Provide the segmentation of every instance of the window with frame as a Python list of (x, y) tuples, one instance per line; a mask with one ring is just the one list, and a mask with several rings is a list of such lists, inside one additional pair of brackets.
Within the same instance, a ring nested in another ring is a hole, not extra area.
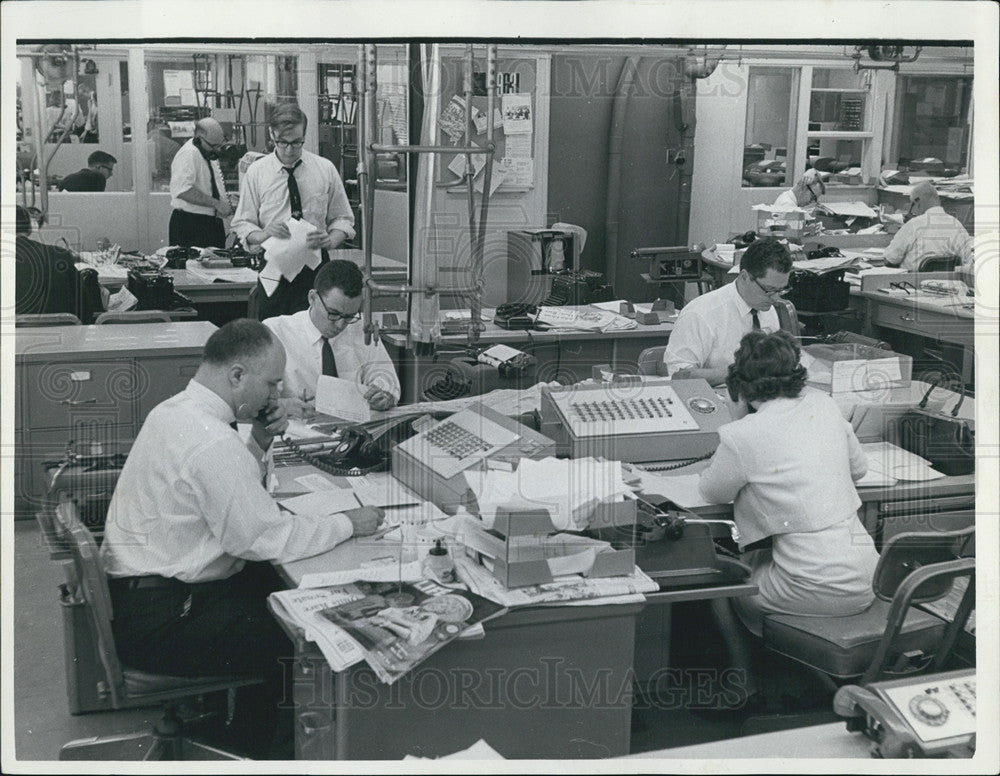
[(797, 68), (751, 67), (749, 71), (745, 136), (742, 165), (742, 186), (747, 187), (770, 187), (790, 185), (789, 179), (795, 147), (795, 123), (798, 74)]
[(949, 177), (968, 172), (971, 133), (972, 76), (903, 75), (899, 77), (896, 85), (895, 116), (892, 138), (885, 163), (894, 170), (923, 171), (936, 176)]

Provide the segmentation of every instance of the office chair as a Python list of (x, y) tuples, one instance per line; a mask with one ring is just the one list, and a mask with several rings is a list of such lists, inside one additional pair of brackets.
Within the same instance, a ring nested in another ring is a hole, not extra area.
[(145, 311), (130, 311), (102, 312), (94, 321), (95, 325), (110, 324), (125, 324), (159, 322), (171, 322), (172, 319), (168, 313), (160, 310), (149, 310)]
[(795, 306), (792, 302), (786, 299), (779, 299), (774, 302), (774, 307), (779, 319), (779, 328), (795, 337), (801, 336), (802, 329)]
[(666, 365), (663, 361), (666, 345), (644, 349), (638, 356), (638, 374), (648, 376), (668, 376)]
[(107, 580), (93, 536), (78, 517), (75, 503), (65, 496), (54, 508), (54, 521), (72, 557), (72, 595), (84, 608), (95, 638), (94, 643), (98, 658), (104, 670), (104, 690), (110, 698), (110, 707), (115, 710), (164, 703), (163, 716), (150, 732), (77, 740), (65, 744), (60, 751), (60, 760), (168, 760), (189, 759), (222, 760), (245, 759), (211, 746), (188, 739), (183, 734), (183, 726), (176, 709), (176, 701), (219, 691), (233, 692), (236, 688), (261, 682), (259, 678), (234, 676), (182, 677), (154, 674), (123, 666), (118, 659), (111, 626), (113, 614)]
[[(960, 549), (974, 536), (974, 526), (962, 530), (901, 533), (891, 537), (884, 546), (873, 579), (874, 603), (861, 614), (839, 617), (817, 617), (772, 614), (764, 617), (762, 635), (765, 648), (807, 666), (831, 689), (847, 681), (859, 680), (860, 684), (920, 672), (932, 665), (932, 671), (942, 671), (975, 604), (975, 558), (959, 556)], [(967, 576), (968, 585), (951, 623), (929, 613), (919, 606), (937, 601), (948, 595), (955, 580)]]
[(61, 326), (66, 325), (82, 325), (80, 320), (76, 315), (69, 313), (46, 313), (42, 314), (18, 314), (15, 318), (15, 324), (16, 328), (27, 327)]
[(916, 272), (945, 271), (951, 271), (958, 269), (960, 262), (959, 257), (955, 255), (941, 254), (935, 254), (922, 257), (917, 268)]

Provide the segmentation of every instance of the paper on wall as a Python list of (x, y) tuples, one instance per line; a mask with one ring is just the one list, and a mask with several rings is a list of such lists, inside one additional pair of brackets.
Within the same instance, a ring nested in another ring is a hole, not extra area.
[(505, 139), (505, 147), (504, 156), (510, 158), (530, 158), (532, 154), (532, 134), (516, 134), (510, 136)]
[(504, 158), (500, 161), (504, 171), (503, 179), (505, 184), (509, 186), (529, 186), (533, 185), (534, 172), (533, 165), (533, 159), (529, 158), (511, 157), (509, 156)]
[(531, 95), (526, 93), (512, 93), (502, 95), (501, 102), (501, 107), (503, 118), (503, 126), (505, 134), (531, 134), (533, 130), (533, 119), (531, 107)]
[[(504, 167), (498, 162), (494, 161), (492, 166), (492, 170), (490, 186), (490, 194), (492, 195), (502, 183), (508, 182), (506, 180)], [(481, 174), (476, 177), (473, 187), (476, 192), (482, 193), (484, 189), (485, 174)]]
[(363, 394), (367, 389), (364, 385), (340, 378), (321, 375), (318, 381), (315, 402), (316, 412), (349, 421), (359, 423), (369, 422), (371, 418), (371, 409)]
[[(448, 170), (458, 177), (464, 177), (466, 172), (466, 154), (457, 154), (452, 160), (448, 166)], [(473, 169), (473, 176), (478, 175), (485, 165), (486, 159), (484, 154), (471, 154), (471, 161)], [(472, 145), (478, 147), (474, 142)]]
[(465, 135), (465, 102), (464, 98), (458, 95), (454, 95), (442, 111), (440, 118), (440, 122), (441, 130), (447, 134), (451, 140), (452, 144), (457, 144), (460, 139)]
[(307, 235), (316, 231), (316, 227), (307, 221), (289, 218), (286, 223), (290, 233), (289, 238), (268, 237), (262, 244), (265, 250), (265, 257), (270, 279), (277, 283), (278, 279), (276, 272), (290, 281), (296, 277), (305, 265), (315, 270), (321, 261), (321, 249), (308, 247), (306, 239)]

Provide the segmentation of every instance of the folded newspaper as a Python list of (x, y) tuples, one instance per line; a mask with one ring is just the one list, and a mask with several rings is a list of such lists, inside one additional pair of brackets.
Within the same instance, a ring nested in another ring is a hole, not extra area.
[(476, 594), (497, 602), (506, 607), (526, 606), (544, 604), (579, 605), (597, 605), (641, 602), (645, 600), (644, 593), (657, 592), (659, 585), (636, 566), (632, 575), (600, 578), (586, 578), (576, 575), (562, 577), (551, 582), (510, 589), (505, 588), (485, 567), (470, 558), (456, 554), (453, 558), (458, 578)]
[(360, 582), (347, 586), (361, 592), (361, 597), (317, 610), (317, 614), (343, 630), (360, 648), (366, 661), (381, 681), (391, 684), (428, 657), (456, 638), (469, 627), (492, 619), (506, 612), (506, 608), (474, 593), (445, 587), (427, 580), (412, 583)]

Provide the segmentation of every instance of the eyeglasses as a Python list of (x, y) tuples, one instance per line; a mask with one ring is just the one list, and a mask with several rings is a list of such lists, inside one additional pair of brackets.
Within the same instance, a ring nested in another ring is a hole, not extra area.
[(272, 137), (272, 140), (275, 145), (284, 148), (301, 148), (304, 144), (304, 139), (302, 138), (290, 141), (282, 140)]
[(320, 303), (327, 315), (328, 320), (332, 323), (336, 323), (342, 321), (349, 324), (359, 321), (362, 317), (360, 311), (350, 315), (342, 313), (336, 310), (330, 310), (317, 292), (316, 298)]
[(790, 287), (787, 285), (779, 289), (772, 289), (764, 286), (754, 277), (750, 275), (751, 279), (764, 294), (768, 296), (784, 296), (790, 291)]

